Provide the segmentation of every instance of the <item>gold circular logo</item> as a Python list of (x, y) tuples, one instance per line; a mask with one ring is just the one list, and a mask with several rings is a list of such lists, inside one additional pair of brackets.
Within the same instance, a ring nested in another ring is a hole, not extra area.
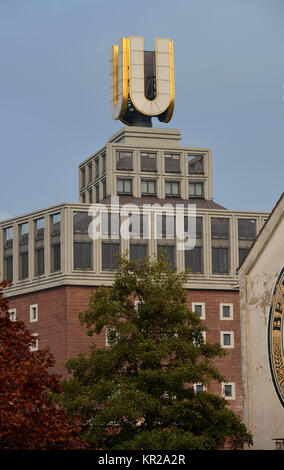
[(268, 340), (270, 365), (273, 382), (278, 396), (283, 406), (284, 406), (284, 360), (283, 337), (283, 325), (284, 303), (284, 268), (283, 268), (277, 280), (273, 294), (273, 300), (270, 311), (269, 322), (269, 335)]

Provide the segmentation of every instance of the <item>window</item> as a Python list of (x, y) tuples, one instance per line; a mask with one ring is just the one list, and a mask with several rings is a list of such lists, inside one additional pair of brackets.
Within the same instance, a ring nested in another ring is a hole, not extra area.
[(4, 258), (4, 280), (9, 281), (9, 280), (13, 281), (13, 227), (9, 227), (5, 229), (4, 230), (3, 250)]
[(103, 199), (105, 198), (107, 194), (107, 190), (106, 179), (102, 180), (102, 195)]
[(93, 202), (93, 198), (92, 189), (88, 190), (89, 199), (89, 203), (92, 204)]
[(135, 238), (137, 239), (141, 238), (148, 239), (149, 237), (149, 216), (146, 214), (140, 214), (130, 213), (129, 216), (129, 232), (131, 239)]
[(102, 269), (105, 270), (114, 270), (118, 269), (117, 260), (117, 256), (119, 252), (120, 248), (120, 244), (118, 243), (104, 243), (103, 241), (102, 246)]
[(84, 187), (86, 185), (86, 181), (85, 168), (83, 168), (85, 167), (81, 168), (81, 187)]
[(95, 187), (96, 197), (96, 203), (98, 203), (100, 199), (99, 185), (98, 183)]
[(204, 172), (204, 167), (203, 163), (204, 159), (203, 155), (188, 155), (188, 173), (191, 174), (203, 174)]
[(101, 234), (102, 238), (119, 238), (120, 232), (120, 214), (117, 212), (101, 212)]
[(88, 164), (88, 176), (89, 174), (88, 182), (91, 183), (92, 181), (92, 163)]
[(156, 181), (154, 180), (148, 180), (142, 179), (141, 182), (141, 194), (144, 195), (156, 195)]
[(165, 183), (165, 195), (168, 196), (176, 197), (180, 196), (180, 182), (178, 181), (167, 180)]
[(122, 178), (118, 178), (117, 181), (117, 194), (132, 194), (132, 180), (130, 179)]
[(191, 273), (195, 274), (199, 274), (203, 273), (202, 249), (202, 247), (200, 246), (196, 246), (192, 249), (188, 250), (184, 250), (185, 262), (185, 269), (188, 269)]
[(220, 343), (223, 348), (234, 348), (234, 332), (230, 331), (221, 331), (220, 334)]
[(175, 246), (171, 245), (158, 244), (158, 259), (160, 259), (162, 254), (165, 256), (165, 260), (167, 261), (170, 266), (170, 267), (172, 270), (175, 266)]
[(197, 384), (193, 384), (193, 387), (196, 393), (204, 392), (206, 390), (205, 386), (201, 383), (195, 383)]
[(158, 239), (162, 238), (166, 238), (169, 239), (175, 238), (175, 216), (170, 215), (166, 214), (160, 214), (162, 215), (157, 214), (156, 219), (156, 223), (157, 237)]
[(16, 322), (16, 308), (12, 309), (9, 309), (8, 313), (9, 313), (10, 320), (14, 322), (15, 320)]
[(91, 242), (83, 241), (75, 241), (74, 244), (74, 269), (91, 269), (92, 267), (92, 244)]
[(189, 182), (189, 197), (204, 197), (204, 183), (202, 182)]
[(230, 266), (229, 262), (230, 260), (230, 231), (229, 226), (230, 222), (229, 219), (223, 218), (211, 218), (211, 232), (212, 254), (212, 274), (229, 274)]
[(130, 246), (130, 260), (138, 262), (139, 261), (144, 259), (147, 255), (147, 244), (135, 244), (131, 243)]
[(62, 214), (58, 213), (50, 216), (50, 245), (51, 243), (50, 264), (51, 272), (55, 272), (61, 270), (61, 215)]
[(221, 385), (222, 392), (222, 396), (226, 399), (232, 400), (230, 399), (235, 399), (235, 383), (232, 382), (226, 383), (223, 382)]
[(96, 178), (98, 178), (100, 174), (99, 162), (99, 158), (96, 158), (95, 161), (95, 174)]
[(85, 203), (86, 201), (86, 196), (84, 192), (81, 197), (82, 199), (82, 203)]
[(240, 266), (244, 260), (249, 252), (252, 244), (256, 236), (256, 219), (238, 219), (238, 245), (239, 263)]
[(34, 340), (34, 344), (30, 346), (30, 351), (37, 351), (38, 349), (38, 333), (32, 333), (32, 337), (33, 335), (35, 342)]
[(170, 173), (180, 173), (181, 169), (180, 168), (180, 155), (178, 154), (165, 153), (165, 172)]
[(200, 303), (192, 302), (192, 311), (199, 315), (200, 319), (204, 320), (205, 318), (205, 303), (201, 302)]
[(20, 280), (28, 278), (29, 273), (28, 262), (28, 245), (29, 229), (29, 225), (28, 223), (24, 223), (20, 225), (19, 226), (19, 278)]
[(30, 322), (34, 322), (38, 321), (38, 305), (36, 304), (32, 304), (34, 305), (30, 305)]
[(115, 328), (111, 328), (107, 327), (105, 331), (106, 335), (106, 346), (111, 346), (116, 344), (119, 338), (119, 336)]
[(45, 227), (45, 220), (43, 217), (36, 220), (35, 219), (34, 225), (35, 233), (34, 231), (35, 249), (35, 275), (43, 275), (45, 271), (44, 254), (45, 256), (44, 247), (44, 239), (45, 233), (44, 235)]
[(38, 247), (40, 248), (36, 248), (35, 253), (35, 271), (36, 275), (43, 275), (44, 273), (44, 248), (42, 247)]
[(104, 152), (101, 156), (102, 168), (102, 173), (105, 173), (106, 171), (106, 155)]
[(88, 230), (89, 226), (93, 219), (89, 216), (87, 212), (73, 212), (73, 261), (74, 269), (92, 269), (93, 262), (92, 255), (92, 246), (93, 248), (92, 240), (88, 234)]
[(141, 162), (141, 171), (151, 171), (156, 172), (157, 170), (157, 153), (141, 152), (140, 156)]
[(221, 303), (220, 306), (220, 319), (223, 320), (233, 320), (233, 304), (229, 303)]
[(125, 171), (133, 170), (133, 156), (132, 152), (126, 151), (116, 151), (116, 169), (119, 170), (127, 170)]

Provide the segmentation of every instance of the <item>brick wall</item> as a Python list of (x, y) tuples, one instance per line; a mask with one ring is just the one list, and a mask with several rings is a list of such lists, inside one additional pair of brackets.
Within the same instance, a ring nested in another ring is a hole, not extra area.
[[(57, 365), (52, 370), (67, 378), (67, 371), (64, 365), (67, 359), (80, 353), (88, 353), (90, 345), (95, 341), (98, 347), (105, 347), (105, 332), (88, 338), (86, 327), (81, 325), (78, 318), (78, 313), (88, 307), (89, 297), (94, 288), (82, 286), (62, 286), (33, 293), (9, 298), (9, 308), (16, 308), (17, 319), (23, 320), (33, 334), (38, 332), (39, 348), (48, 348), (54, 356)], [(239, 293), (235, 291), (199, 290), (191, 290), (188, 295), (188, 307), (191, 308), (192, 302), (205, 303), (205, 317), (204, 324), (209, 330), (206, 334), (206, 341), (220, 343), (220, 331), (229, 331), (234, 333), (234, 348), (226, 349), (228, 353), (225, 357), (215, 360), (216, 367), (225, 377), (227, 382), (234, 383), (235, 389), (235, 399), (228, 401), (232, 410), (242, 416), (243, 408), (241, 365), (240, 325), (239, 308)], [(220, 320), (220, 303), (233, 304), (233, 320)], [(38, 305), (38, 321), (30, 323), (30, 307), (33, 303)], [(207, 390), (219, 395), (221, 394), (221, 385), (213, 382)]]

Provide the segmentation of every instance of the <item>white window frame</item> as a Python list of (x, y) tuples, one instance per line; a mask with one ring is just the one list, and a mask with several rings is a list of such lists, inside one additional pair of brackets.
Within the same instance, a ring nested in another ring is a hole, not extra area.
[[(232, 331), (220, 331), (220, 343), (223, 348), (227, 348), (230, 349), (234, 348), (234, 332)], [(224, 336), (225, 334), (229, 334), (231, 338), (230, 345), (225, 345), (224, 342)]]
[(14, 322), (15, 320), (16, 322), (16, 308), (11, 308), (13, 309), (9, 309), (8, 311), (10, 318), (10, 320)]
[[(227, 400), (234, 400), (236, 399), (235, 390), (235, 383), (233, 382), (222, 382), (221, 385), (221, 391), (222, 397), (226, 399)], [(230, 397), (226, 396), (225, 395), (225, 385), (229, 385), (231, 386), (232, 394)]]
[[(234, 319), (233, 304), (231, 303), (220, 303), (220, 320), (232, 320)], [(229, 307), (230, 311), (230, 316), (228, 317), (224, 317), (223, 314), (223, 307)]]
[(34, 346), (30, 346), (30, 350), (31, 352), (36, 351), (38, 351), (38, 333), (32, 333), (32, 336), (36, 337), (36, 342)]
[(192, 312), (195, 312), (195, 306), (197, 305), (201, 305), (201, 314), (200, 318), (201, 320), (205, 320), (206, 316), (205, 307), (205, 303), (203, 302), (192, 302)]
[[(111, 346), (108, 341), (108, 330), (112, 329), (115, 330), (115, 328), (110, 328), (106, 327), (105, 332), (105, 342), (106, 346), (110, 347)], [(117, 332), (116, 334), (118, 335)]]
[(198, 385), (202, 385), (203, 387), (203, 392), (207, 390), (207, 389), (203, 383), (194, 383), (193, 386), (195, 393), (199, 393), (201, 392), (197, 392), (197, 387)]
[[(30, 306), (30, 321), (31, 323), (39, 321), (38, 320), (38, 304), (33, 304), (31, 305)], [(36, 318), (33, 317), (33, 316), (34, 308), (36, 313)]]

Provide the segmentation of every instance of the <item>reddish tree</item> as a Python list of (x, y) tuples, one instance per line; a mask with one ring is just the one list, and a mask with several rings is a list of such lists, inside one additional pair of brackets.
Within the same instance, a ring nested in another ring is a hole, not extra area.
[(77, 418), (68, 419), (64, 411), (55, 403), (54, 399), (62, 390), (58, 375), (49, 373), (48, 368), (52, 367), (55, 362), (50, 352), (46, 350), (31, 351), (30, 347), (34, 344), (35, 340), (22, 321), (10, 321), (8, 302), (3, 293), (3, 289), (11, 284), (3, 281), (0, 285), (0, 449), (33, 450), (70, 449), (85, 449), (86, 446), (80, 437), (81, 426)]

